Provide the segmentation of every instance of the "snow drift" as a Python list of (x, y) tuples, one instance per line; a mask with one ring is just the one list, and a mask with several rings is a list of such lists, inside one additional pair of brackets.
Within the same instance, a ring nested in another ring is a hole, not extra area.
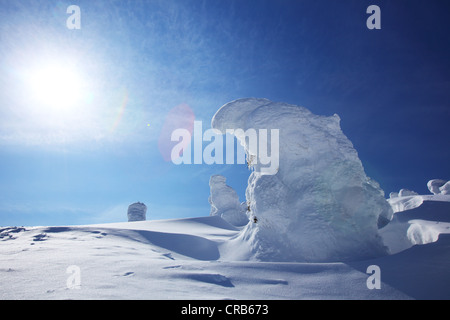
[(245, 137), (241, 135), (236, 137), (244, 147), (248, 157), (257, 159), (250, 163), (254, 170), (249, 177), (246, 196), (251, 216), (257, 217), (257, 223), (249, 222), (235, 240), (248, 249), (246, 257), (264, 261), (337, 261), (354, 260), (384, 255), (387, 251), (378, 233), (378, 223), (384, 224), (392, 218), (392, 209), (384, 198), (384, 193), (376, 182), (366, 176), (361, 162), (352, 144), (340, 129), (340, 119), (337, 114), (329, 117), (315, 115), (305, 108), (284, 103), (277, 103), (265, 99), (247, 98), (230, 102), (219, 109), (212, 119), (212, 127), (224, 132), (228, 129), (256, 129), (279, 129), (279, 167), (276, 175), (262, 175), (257, 150), (250, 150)]
[[(234, 261), (233, 257), (242, 247), (235, 240), (240, 231), (218, 216), (132, 222), (125, 222), (79, 226), (0, 227), (0, 298), (5, 299), (88, 299), (102, 299), (107, 300), (122, 299), (218, 299), (222, 300), (247, 299), (266, 300), (285, 299), (450, 299), (450, 195), (428, 195), (423, 197), (424, 203), (417, 208), (396, 213), (393, 221), (379, 231), (389, 246), (397, 249), (396, 253), (371, 260), (327, 263), (295, 263), (248, 261)], [(381, 270), (381, 290), (369, 290), (366, 285), (369, 278), (367, 267), (376, 264)], [(77, 288), (68, 285), (73, 273), (67, 271), (78, 266), (80, 281)]]

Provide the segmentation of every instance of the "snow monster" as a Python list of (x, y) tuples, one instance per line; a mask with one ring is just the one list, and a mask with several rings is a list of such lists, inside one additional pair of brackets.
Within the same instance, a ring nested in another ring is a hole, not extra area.
[(249, 177), (246, 193), (250, 221), (233, 241), (240, 241), (241, 251), (247, 253), (239, 258), (266, 261), (328, 262), (366, 259), (388, 254), (377, 229), (392, 219), (392, 209), (384, 197), (384, 192), (376, 182), (367, 177), (357, 153), (349, 139), (341, 132), (339, 115), (328, 116), (315, 115), (303, 107), (256, 98), (244, 98), (227, 103), (218, 110), (212, 120), (212, 128), (225, 132), (231, 129), (256, 129), (279, 129), (279, 166), (274, 174), (263, 174), (263, 162), (258, 161), (258, 151), (249, 148), (246, 137), (242, 135), (236, 136), (245, 149), (253, 171)]

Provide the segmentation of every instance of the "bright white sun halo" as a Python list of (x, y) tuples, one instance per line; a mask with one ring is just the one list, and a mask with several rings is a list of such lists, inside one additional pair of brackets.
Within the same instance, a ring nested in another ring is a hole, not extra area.
[(57, 64), (51, 64), (53, 65), (42, 66), (33, 70), (30, 75), (30, 82), (33, 98), (42, 107), (48, 108), (54, 111), (68, 111), (68, 109), (74, 108), (80, 100), (82, 92), (82, 79), (77, 71), (69, 66)]

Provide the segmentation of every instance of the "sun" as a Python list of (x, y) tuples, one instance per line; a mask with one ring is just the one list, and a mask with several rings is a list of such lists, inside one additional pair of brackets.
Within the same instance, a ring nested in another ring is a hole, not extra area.
[(37, 103), (40, 107), (46, 108), (50, 111), (67, 111), (67, 110), (75, 107), (80, 101), (82, 94), (83, 80), (79, 73), (74, 67), (62, 64), (54, 63), (48, 65), (40, 66), (32, 71), (29, 76), (29, 82), (33, 101)]

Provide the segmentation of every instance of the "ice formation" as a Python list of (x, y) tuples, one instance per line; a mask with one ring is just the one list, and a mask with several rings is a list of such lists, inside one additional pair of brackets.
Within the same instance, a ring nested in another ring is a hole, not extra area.
[(449, 181), (441, 187), (440, 188), (440, 194), (445, 195), (450, 195), (450, 181)]
[[(250, 222), (243, 229), (239, 237), (243, 246), (247, 246), (250, 258), (266, 261), (308, 261), (313, 262), (354, 260), (384, 255), (387, 251), (378, 232), (379, 223), (384, 224), (392, 218), (393, 212), (378, 184), (366, 176), (361, 162), (352, 144), (340, 129), (340, 119), (337, 114), (329, 117), (315, 115), (305, 108), (284, 103), (277, 103), (266, 99), (248, 98), (230, 102), (219, 109), (212, 119), (212, 127), (224, 132), (228, 129), (279, 129), (279, 168), (275, 175), (261, 175), (260, 161), (252, 161), (253, 171), (249, 177), (246, 195), (250, 217), (257, 217), (257, 223)], [(249, 156), (258, 160), (258, 150), (249, 150), (244, 136), (237, 136)]]
[(209, 201), (211, 205), (211, 209), (210, 216), (219, 216), (234, 226), (242, 226), (248, 223), (248, 218), (246, 214), (246, 208), (239, 202), (239, 198), (235, 190), (226, 184), (226, 178), (221, 175), (212, 175), (209, 183), (210, 187), (210, 194)]
[(140, 202), (138, 202), (131, 204), (128, 208), (127, 217), (128, 215), (128, 220), (129, 222), (136, 221), (145, 221), (146, 219), (146, 214), (147, 208), (145, 204)]
[(407, 189), (401, 189), (398, 194), (399, 197), (413, 196), (418, 195), (418, 193), (414, 191)]
[(445, 194), (450, 194), (450, 181), (448, 181), (440, 179), (433, 179), (429, 181), (428, 180), (427, 186), (431, 193), (436, 194), (434, 195), (440, 194), (447, 195)]
[(412, 191), (408, 189), (402, 189), (398, 192), (391, 192), (389, 195), (389, 199), (393, 199), (401, 197), (405, 197), (414, 196), (418, 195), (418, 193), (414, 191)]
[(399, 193), (397, 192), (392, 192), (389, 194), (389, 198), (392, 199), (397, 198), (399, 197)]

